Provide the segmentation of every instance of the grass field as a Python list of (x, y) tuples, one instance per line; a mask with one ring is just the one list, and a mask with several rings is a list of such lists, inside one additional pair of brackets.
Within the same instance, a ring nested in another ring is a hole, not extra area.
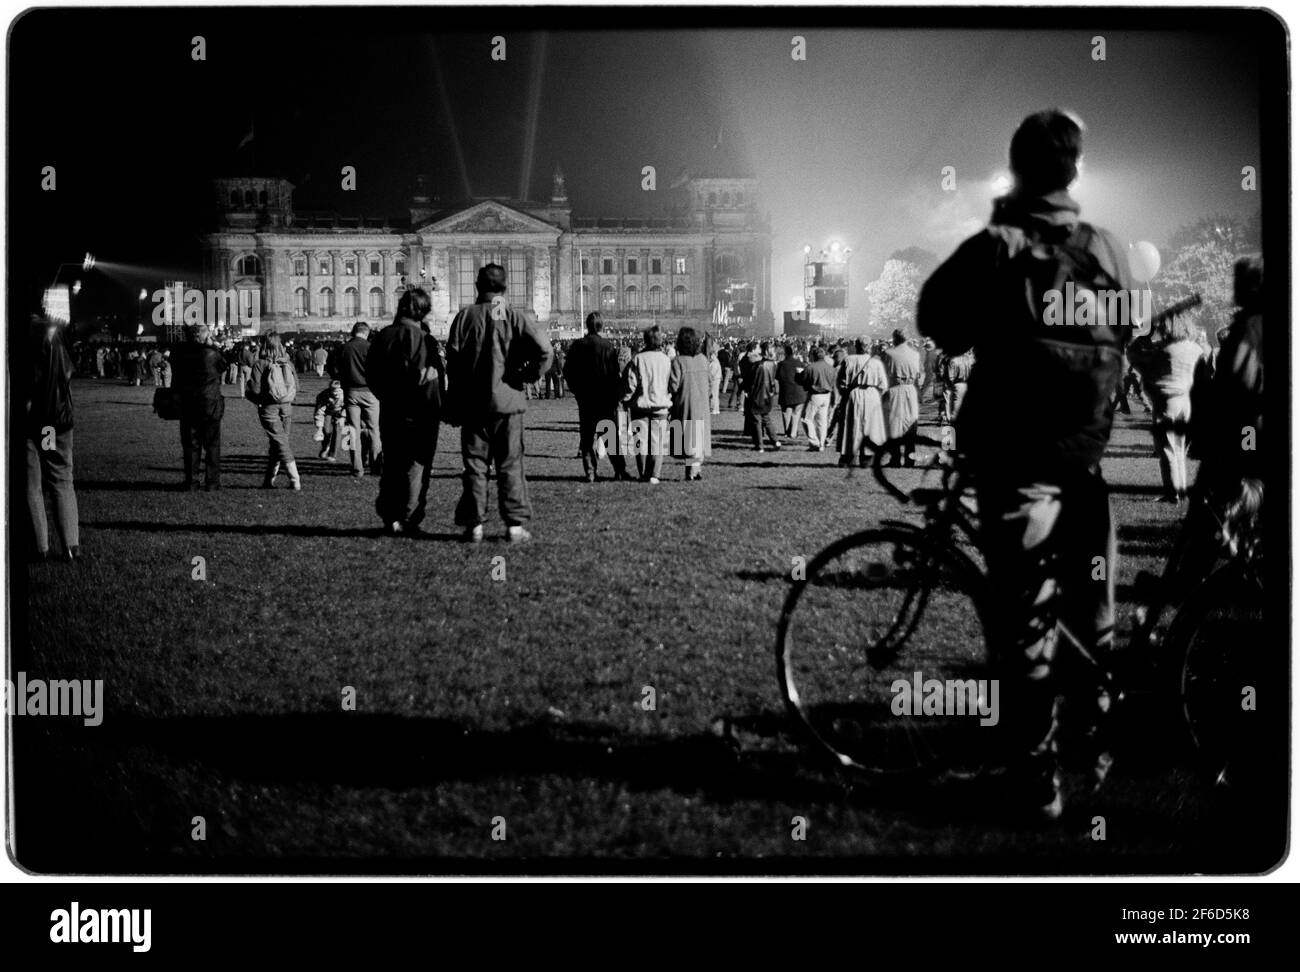
[[(107, 711), (98, 728), (70, 719), (16, 719), (17, 860), (34, 870), (187, 872), (622, 870), (940, 872), (1175, 872), (1269, 867), (1277, 853), (1193, 777), (1175, 726), (1151, 729), (1100, 795), (1074, 805), (1059, 825), (1029, 830), (946, 788), (848, 785), (801, 750), (782, 714), (771, 654), (792, 556), (809, 556), (836, 537), (900, 512), (867, 475), (836, 468), (834, 454), (750, 452), (735, 411), (720, 416), (702, 483), (681, 483), (681, 464), (669, 463), (664, 484), (581, 483), (574, 401), (534, 402), (528, 414), (527, 467), (535, 512), (533, 544), (507, 546), (494, 511), (484, 545), (460, 545), (451, 519), (460, 484), (455, 430), (443, 429), (423, 539), (381, 537), (373, 506), (377, 482), (315, 458), (310, 406), (321, 380), (303, 379), (293, 433), (304, 490), (258, 490), (266, 444), (250, 403), (230, 398), (223, 429), (224, 491), (182, 494), (177, 426), (151, 414), (152, 389), (77, 380), (76, 464), (85, 562), (14, 567), (14, 667), (30, 677), (104, 679)], [(1120, 420), (1106, 465), (1121, 526), (1121, 597), (1138, 569), (1157, 569), (1179, 513), (1155, 501), (1159, 476), (1140, 414)], [(793, 817), (807, 818), (807, 840), (791, 840)], [(1106, 816), (1106, 840), (1089, 838), (1095, 815)], [(355, 688), (357, 711), (342, 711), (343, 688)], [(192, 840), (193, 817), (205, 817), (207, 840)], [(206, 581), (192, 580), (193, 557), (205, 558)], [(655, 689), (656, 709), (642, 708), (646, 686)]]

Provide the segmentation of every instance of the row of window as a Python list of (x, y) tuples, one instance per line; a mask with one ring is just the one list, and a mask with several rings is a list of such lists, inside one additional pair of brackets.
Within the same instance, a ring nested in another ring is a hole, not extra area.
[[(327, 287), (321, 289), (317, 295), (315, 303), (315, 313), (320, 316), (335, 316), (337, 312), (333, 290)], [(356, 288), (349, 287), (343, 291), (341, 313), (345, 317), (356, 317), (359, 313), (359, 294)], [(368, 316), (373, 319), (383, 317), (385, 313), (385, 294), (380, 288), (372, 288), (369, 292)], [(299, 287), (294, 292), (293, 314), (296, 318), (308, 317), (312, 310), (307, 289)], [(406, 288), (398, 287), (393, 294), (393, 306), (396, 307)]]
[[(682, 275), (687, 273), (687, 257), (674, 257), (674, 273)], [(611, 275), (615, 273), (615, 260), (607, 258), (600, 260), (602, 275)], [(649, 273), (653, 275), (659, 275), (663, 273), (663, 261), (659, 258), (652, 258), (648, 261), (650, 266)], [(633, 257), (626, 260), (626, 274), (633, 275), (639, 273), (639, 261)], [(591, 275), (591, 261), (584, 257), (581, 261), (581, 274), (586, 275)]]
[[(744, 201), (744, 194), (738, 191), (734, 193), (724, 191), (721, 195), (721, 205), (726, 206), (734, 205), (738, 207), (743, 205)], [(713, 206), (718, 205), (719, 199), (718, 193), (714, 192), (709, 192), (707, 199), (708, 205)]]
[[(262, 263), (256, 255), (245, 255), (237, 258), (235, 265), (236, 273), (241, 276), (261, 277), (262, 273)], [(303, 256), (296, 256), (292, 258), (293, 275), (307, 276), (307, 259)], [(353, 256), (343, 258), (343, 276), (355, 276), (357, 269), (357, 258)], [(328, 258), (318, 259), (318, 271), (321, 276), (330, 276), (333, 272), (331, 262)], [(369, 274), (378, 276), (383, 272), (380, 258), (368, 258)], [(406, 274), (406, 260), (400, 257), (395, 260), (394, 271), (399, 277)]]
[[(307, 276), (307, 261), (305, 257), (295, 256), (292, 261), (293, 265), (293, 274), (299, 276)], [(357, 261), (355, 257), (343, 257), (343, 276), (354, 276), (357, 272)], [(382, 261), (378, 258), (372, 257), (367, 260), (369, 274), (376, 277), (382, 273)], [(333, 273), (331, 261), (327, 258), (318, 260), (318, 273), (322, 276), (328, 276)], [(394, 275), (403, 276), (406, 272), (406, 262), (404, 258), (400, 257), (395, 260), (394, 267)]]
[[(653, 286), (648, 289), (643, 309), (640, 290), (633, 285), (624, 289), (622, 309), (629, 311), (664, 311), (664, 292), (662, 287)], [(314, 302), (316, 315), (329, 317), (338, 314), (333, 289), (326, 287), (319, 291)], [(342, 317), (356, 317), (360, 311), (359, 294), (356, 288), (349, 287), (343, 290), (341, 312)], [(380, 288), (372, 288), (369, 292), (368, 316), (373, 319), (385, 316), (385, 294)], [(294, 292), (294, 317), (305, 318), (313, 311), (306, 288), (299, 287)], [(616, 290), (606, 285), (600, 292), (600, 307), (603, 312), (613, 312), (619, 309)], [(674, 312), (687, 312), (689, 303), (689, 293), (686, 287), (675, 287), (671, 295), (671, 305)], [(581, 289), (583, 305), (587, 307), (593, 306), (591, 290), (584, 285)], [(393, 307), (397, 305), (405, 289), (400, 287), (393, 293)]]
[[(479, 267), (488, 263), (503, 263), (500, 254), (491, 254), (485, 259), (462, 253), (459, 263), (459, 273), (466, 286), (472, 289)], [(525, 254), (512, 252), (509, 257), (508, 269), (512, 294), (518, 288), (521, 297), (526, 291), (527, 273)], [(236, 259), (236, 271), (240, 276), (261, 277), (263, 265), (256, 255), (246, 255)], [(305, 276), (309, 273), (306, 256), (293, 256), (292, 271), (295, 276)], [(355, 276), (357, 272), (357, 258), (352, 256), (342, 259), (344, 276)], [(333, 275), (332, 261), (326, 257), (318, 260), (319, 276)], [(368, 273), (376, 276), (382, 274), (382, 260), (373, 257), (368, 259)], [(687, 274), (687, 257), (679, 256), (674, 258), (674, 273), (680, 275)], [(649, 261), (649, 274), (658, 275), (663, 274), (663, 259), (652, 257)], [(600, 261), (602, 275), (615, 274), (615, 260), (606, 258)], [(629, 258), (626, 262), (626, 274), (635, 275), (640, 272), (639, 259)], [(406, 260), (400, 257), (395, 260), (394, 273), (400, 277), (406, 274)], [(591, 260), (584, 258), (580, 261), (582, 275), (591, 275)]]
[[(662, 287), (651, 286), (646, 293), (646, 302), (643, 308), (640, 290), (634, 286), (629, 286), (624, 290), (622, 310), (639, 312), (643, 310), (664, 311), (664, 292)], [(602, 312), (613, 312), (619, 309), (616, 290), (608, 285), (600, 290), (600, 308)], [(674, 287), (671, 297), (673, 312), (684, 312), (688, 310), (689, 293), (686, 287)], [(583, 285), (581, 291), (583, 307), (592, 307), (591, 290)]]
[(237, 189), (232, 189), (230, 195), (230, 205), (237, 208), (242, 205), (250, 207), (255, 206), (266, 207), (268, 200), (268, 193), (264, 189), (255, 195), (253, 191), (247, 190), (242, 193)]

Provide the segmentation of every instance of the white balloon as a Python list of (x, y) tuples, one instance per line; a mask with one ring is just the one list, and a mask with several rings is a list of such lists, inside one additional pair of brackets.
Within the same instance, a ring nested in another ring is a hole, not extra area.
[(1161, 259), (1159, 251), (1152, 243), (1145, 241), (1140, 241), (1130, 245), (1129, 259), (1131, 272), (1136, 280), (1144, 283), (1150, 281), (1158, 272), (1161, 266)]

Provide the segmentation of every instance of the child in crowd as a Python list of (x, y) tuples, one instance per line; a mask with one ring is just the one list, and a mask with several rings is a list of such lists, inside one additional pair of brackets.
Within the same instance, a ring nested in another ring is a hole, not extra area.
[[(333, 462), (337, 459), (341, 448), (345, 447), (344, 441), (347, 424), (343, 390), (340, 380), (334, 380), (316, 396), (314, 416), (315, 428), (314, 441), (323, 443), (319, 455), (323, 459)], [(330, 422), (330, 432), (326, 432), (327, 418)]]

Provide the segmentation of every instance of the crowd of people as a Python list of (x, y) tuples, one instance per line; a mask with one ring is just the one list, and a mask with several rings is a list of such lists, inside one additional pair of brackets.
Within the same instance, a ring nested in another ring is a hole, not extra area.
[[(1026, 118), (1010, 141), (1013, 190), (996, 201), (989, 226), (963, 243), (923, 286), (915, 313), (920, 339), (895, 331), (889, 341), (722, 341), (688, 326), (671, 337), (653, 326), (637, 342), (606, 338), (599, 312), (586, 316), (586, 336), (555, 348), (531, 318), (506, 303), (506, 270), (493, 263), (479, 269), (476, 302), (457, 313), (444, 348), (429, 330), (430, 296), (418, 287), (403, 293), (394, 322), (373, 335), (359, 322), (346, 342), (289, 347), (277, 333), (221, 349), (201, 325), (176, 349), (83, 349), (95, 374), (141, 383), (150, 375), (179, 418), (187, 488), (219, 489), (223, 382), (234, 382), (255, 408), (269, 444), (263, 486), (273, 489), (282, 471), (295, 491), (303, 487), (290, 436), (299, 373), (331, 378), (315, 401), (316, 438), (326, 459), (348, 451), (354, 475), (379, 474), (377, 512), (387, 533), (414, 535), (425, 517), (431, 465), (443, 423), (458, 427), (464, 475), (454, 518), (469, 543), (483, 540), (489, 470), (495, 468), (498, 509), (511, 541), (528, 540), (532, 509), (524, 467), (524, 414), (529, 398), (543, 394), (576, 399), (583, 478), (595, 482), (606, 457), (617, 480), (633, 479), (626, 456), (634, 456), (637, 480), (657, 484), (669, 453), (682, 459), (686, 481), (700, 481), (723, 402), (743, 412), (745, 435), (759, 453), (806, 439), (812, 452), (833, 445), (842, 465), (866, 464), (882, 450), (893, 465), (911, 466), (922, 403), (937, 403), (941, 422), (954, 424), (963, 465), (973, 473), (995, 606), (989, 641), (1003, 694), (1002, 736), (1010, 780), (1020, 798), (1050, 817), (1061, 814), (1060, 751), (1095, 746), (1102, 705), (1095, 684), (1060, 672), (1056, 663), (1059, 619), (1095, 658), (1113, 650), (1117, 537), (1101, 467), (1116, 410), (1129, 411), (1131, 393), (1149, 410), (1166, 500), (1188, 496), (1187, 442), (1201, 443), (1200, 495), (1213, 507), (1234, 503), (1245, 482), (1261, 484), (1263, 260), (1253, 256), (1236, 264), (1234, 318), (1220, 336), (1220, 360), (1178, 319), (1134, 341), (1131, 327), (1104, 320), (1095, 326), (1043, 329), (1042, 297), (1067, 272), (1077, 286), (1136, 289), (1121, 246), (1111, 233), (1083, 222), (1069, 188), (1077, 176), (1084, 129), (1074, 116), (1053, 109)], [(36, 317), (26, 399), (28, 501), (37, 555), (51, 550), (43, 488), (53, 496), (56, 530), (70, 560), (79, 555), (70, 380), (75, 366), (56, 326)], [(1098, 559), (1108, 566), (1100, 583), (1094, 573)]]

